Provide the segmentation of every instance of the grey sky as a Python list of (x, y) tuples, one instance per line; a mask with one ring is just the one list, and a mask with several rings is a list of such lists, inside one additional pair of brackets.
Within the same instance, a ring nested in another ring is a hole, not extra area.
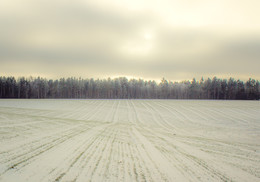
[(73, 0), (2, 0), (0, 4), (0, 75), (29, 76), (42, 76), (52, 78), (75, 76), (100, 78), (122, 76), (158, 80), (163, 77), (172, 80), (182, 80), (186, 79), (215, 76), (227, 78), (231, 76), (237, 78), (246, 79), (250, 77), (260, 79), (260, 25), (259, 21), (260, 13), (258, 9), (260, 5), (260, 0), (231, 0), (227, 1), (191, 0), (178, 1), (170, 0), (154, 1), (120, 0), (104, 1), (106, 0), (93, 1)]

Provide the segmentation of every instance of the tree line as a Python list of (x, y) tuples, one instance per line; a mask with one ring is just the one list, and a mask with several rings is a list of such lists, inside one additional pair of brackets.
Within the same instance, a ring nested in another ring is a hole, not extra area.
[(21, 77), (17, 78), (13, 77), (0, 77), (0, 98), (77, 98), (100, 99), (220, 99), (233, 100), (237, 99), (242, 100), (260, 100), (260, 85), (258, 80), (249, 78), (249, 80), (245, 82), (233, 78), (225, 79), (220, 79), (216, 77), (204, 79), (202, 77), (200, 81), (198, 81), (194, 78), (190, 82), (189, 80), (176, 82), (169, 81), (163, 78), (160, 83), (150, 80), (149, 81), (141, 79), (128, 79), (124, 77), (103, 79), (85, 79), (72, 77), (68, 78), (61, 78), (56, 80), (37, 77), (28, 77), (30, 78)]

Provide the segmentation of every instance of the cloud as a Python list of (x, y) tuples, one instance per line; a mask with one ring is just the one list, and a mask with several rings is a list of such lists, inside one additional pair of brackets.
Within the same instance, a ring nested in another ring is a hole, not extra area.
[[(175, 3), (176, 7), (185, 8), (188, 4), (165, 1), (159, 5), (152, 2), (148, 5), (146, 2), (139, 6), (137, 1), (127, 2), (128, 7), (121, 3), (107, 3), (107, 1), (92, 2), (78, 1), (60, 1), (56, 0), (50, 1), (36, 0), (38, 1), (27, 0), (21, 1), (17, 0), (8, 2), (1, 2), (0, 11), (0, 71), (5, 74), (26, 75), (34, 75), (67, 76), (99, 77), (119, 75), (129, 75), (146, 78), (159, 79), (163, 76), (169, 79), (190, 79), (194, 77), (220, 75), (227, 75), (245, 78), (251, 76), (259, 79), (260, 75), (258, 70), (260, 54), (260, 34), (256, 32), (260, 28), (253, 24), (256, 11), (247, 11), (252, 5), (248, 5), (247, 10), (236, 7), (237, 11), (243, 13), (240, 17), (246, 28), (236, 29), (244, 26), (237, 24), (238, 20), (234, 19), (235, 25), (229, 25), (232, 17), (227, 15), (228, 22), (225, 18), (217, 19), (216, 12), (209, 12), (209, 9), (220, 8), (221, 3), (217, 6), (213, 6), (209, 3), (200, 0), (201, 7), (193, 4), (194, 8), (189, 8), (189, 13), (184, 14), (179, 11), (168, 11), (167, 4)], [(203, 13), (207, 13), (216, 23), (210, 21)], [(208, 6), (208, 10), (204, 9), (202, 5)], [(224, 7), (225, 13), (230, 8)], [(190, 22), (197, 22), (196, 26)], [(193, 18), (189, 15), (195, 13)]]

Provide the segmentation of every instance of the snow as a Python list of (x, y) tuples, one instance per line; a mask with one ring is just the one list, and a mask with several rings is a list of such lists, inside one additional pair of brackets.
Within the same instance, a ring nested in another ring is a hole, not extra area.
[(260, 101), (224, 101), (192, 100), (61, 100), (9, 100), (0, 100), (0, 181), (17, 182), (34, 181), (251, 181), (260, 181)]

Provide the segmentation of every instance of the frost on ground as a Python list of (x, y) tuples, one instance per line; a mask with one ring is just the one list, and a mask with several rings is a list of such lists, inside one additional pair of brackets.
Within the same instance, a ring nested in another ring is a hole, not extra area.
[(0, 181), (8, 182), (45, 181), (174, 181), (260, 181), (260, 101), (216, 101), (160, 100), (0, 100)]

